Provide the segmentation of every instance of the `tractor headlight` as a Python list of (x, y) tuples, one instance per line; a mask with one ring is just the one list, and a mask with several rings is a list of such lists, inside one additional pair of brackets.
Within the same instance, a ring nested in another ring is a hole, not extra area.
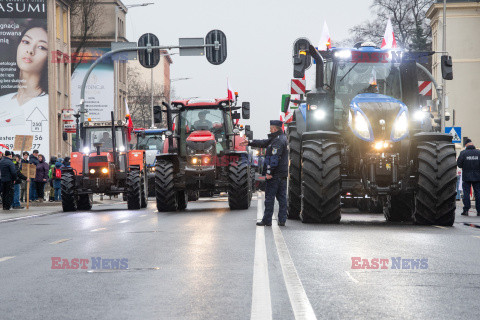
[(391, 134), (391, 138), (393, 141), (397, 141), (404, 137), (408, 134), (409, 127), (407, 115), (407, 110), (402, 110), (404, 111), (400, 111), (400, 113), (397, 117), (393, 125), (392, 133)]
[(194, 166), (195, 165), (199, 163), (199, 159), (195, 157), (191, 159), (191, 162)]
[(90, 148), (88, 147), (84, 147), (82, 151), (83, 151), (84, 154), (89, 154), (90, 152)]
[(326, 115), (325, 111), (320, 109), (321, 110), (315, 110), (314, 113), (314, 118), (317, 120), (321, 120), (325, 119)]
[(155, 167), (153, 166), (154, 167), (150, 167), (149, 170), (151, 172), (155, 172)]
[(422, 121), (426, 118), (426, 112), (419, 110), (414, 113), (413, 118), (417, 121), (421, 122)]
[(96, 170), (95, 169), (91, 169), (89, 170), (90, 174), (95, 174)]
[(361, 138), (365, 140), (370, 141), (373, 139), (373, 136), (369, 122), (365, 115), (361, 112), (357, 111), (354, 118), (353, 127), (355, 133)]
[(108, 172), (108, 168), (102, 168), (101, 171), (103, 174), (107, 174)]

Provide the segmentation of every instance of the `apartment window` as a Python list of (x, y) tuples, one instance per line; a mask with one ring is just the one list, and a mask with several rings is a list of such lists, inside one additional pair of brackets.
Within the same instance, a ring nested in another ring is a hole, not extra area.
[(61, 9), (59, 5), (56, 5), (56, 35), (57, 39), (61, 39), (61, 25), (62, 27), (61, 20)]
[(63, 10), (63, 40), (65, 44), (68, 42), (68, 20), (67, 11), (65, 10)]

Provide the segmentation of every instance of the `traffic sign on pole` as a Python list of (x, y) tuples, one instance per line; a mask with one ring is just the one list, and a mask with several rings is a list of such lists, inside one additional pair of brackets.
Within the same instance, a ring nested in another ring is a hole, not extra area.
[(306, 86), (306, 80), (302, 79), (292, 79), (291, 82), (291, 94), (305, 94)]
[[(153, 68), (159, 64), (160, 60), (160, 49), (147, 49), (145, 50), (138, 50), (138, 55), (139, 61), (142, 66), (146, 68)], [(138, 43), (138, 47), (146, 47), (159, 46), (159, 40), (155, 35), (150, 33), (146, 33), (139, 38)]]
[(461, 143), (462, 141), (462, 132), (461, 127), (445, 127), (445, 133), (452, 135), (452, 142), (455, 143)]

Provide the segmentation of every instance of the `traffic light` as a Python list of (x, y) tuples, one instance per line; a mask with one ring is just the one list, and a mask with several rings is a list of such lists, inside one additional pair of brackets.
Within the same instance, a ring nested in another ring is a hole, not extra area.
[(452, 60), (451, 56), (443, 55), (441, 57), (441, 64), (442, 78), (446, 80), (452, 80), (453, 78), (453, 67)]
[(161, 106), (155, 106), (153, 107), (154, 115), (154, 122), (155, 124), (163, 122), (162, 121), (162, 111)]

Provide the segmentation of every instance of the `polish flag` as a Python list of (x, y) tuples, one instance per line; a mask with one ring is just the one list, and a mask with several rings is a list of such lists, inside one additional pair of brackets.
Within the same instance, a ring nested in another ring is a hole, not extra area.
[(234, 91), (231, 89), (228, 78), (227, 79), (227, 97), (230, 101), (234, 101), (235, 98)]
[(133, 124), (132, 119), (128, 106), (127, 100), (125, 98), (126, 114), (126, 118), (128, 122), (127, 127), (127, 139), (129, 143), (131, 141), (131, 137), (133, 130)]
[(382, 41), (381, 49), (388, 49), (397, 48), (397, 44), (395, 38), (393, 28), (390, 19), (388, 19), (386, 28), (383, 40)]
[(326, 21), (324, 21), (324, 23), (322, 33), (320, 38), (320, 42), (318, 48), (319, 51), (325, 51), (331, 48), (331, 39), (328, 27)]

